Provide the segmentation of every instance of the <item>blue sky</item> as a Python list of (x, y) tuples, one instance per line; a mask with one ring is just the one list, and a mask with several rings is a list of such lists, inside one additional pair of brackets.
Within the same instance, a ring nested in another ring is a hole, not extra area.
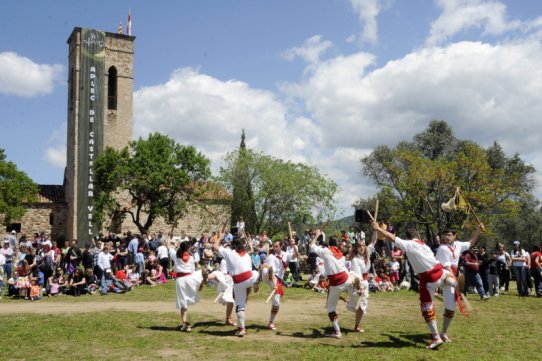
[[(454, 0), (410, 0), (138, 1), (101, 1), (85, 2), (61, 0), (55, 1), (5, 1), (0, 3), (0, 147), (5, 149), (8, 158), (40, 184), (61, 184), (65, 162), (67, 90), (67, 38), (76, 26), (116, 32), (120, 21), (126, 26), (128, 8), (132, 13), (132, 31), (135, 39), (134, 137), (145, 136), (152, 131), (167, 133), (183, 144), (193, 144), (210, 158), (215, 175), (224, 154), (238, 146), (241, 128), (246, 129), (248, 145), (278, 157), (312, 163), (339, 183), (338, 205), (347, 215), (354, 200), (372, 195), (375, 188), (361, 175), (359, 160), (379, 144), (394, 145), (425, 129), (431, 119), (446, 119), (460, 139), (471, 139), (487, 147), (497, 140), (509, 155), (519, 153), (526, 161), (542, 171), (542, 133), (539, 128), (542, 111), (542, 2), (535, 0), (513, 1)], [(536, 188), (537, 197), (542, 195), (541, 187)]]

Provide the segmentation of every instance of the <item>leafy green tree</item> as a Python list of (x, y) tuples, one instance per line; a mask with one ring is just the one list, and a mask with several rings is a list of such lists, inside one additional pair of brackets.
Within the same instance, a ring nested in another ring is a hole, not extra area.
[(234, 194), (232, 202), (238, 210), (238, 215), (243, 216), (246, 224), (245, 230), (253, 234), (267, 231), (270, 237), (284, 231), (289, 221), (293, 224), (314, 224), (331, 215), (335, 211), (333, 199), (337, 189), (335, 182), (321, 175), (316, 167), (298, 163), (288, 162), (245, 148), (241, 148), (226, 155), (224, 165), (220, 170), (220, 178), (229, 190), (238, 189)]
[(38, 186), (23, 172), (18, 170), (15, 164), (11, 161), (7, 161), (4, 150), (0, 148), (0, 212), (4, 217), (4, 222), (7, 226), (14, 221), (21, 219), (24, 215), (26, 211), (24, 204), (31, 204), (36, 201), (38, 193)]
[(453, 194), (456, 187), (460, 187), (476, 212), (483, 216), (483, 222), (489, 226), (488, 236), (495, 236), (495, 230), (490, 227), (504, 219), (514, 219), (520, 210), (520, 199), (526, 196), (532, 189), (534, 168), (524, 163), (517, 154), (508, 159), (497, 142), (486, 151), (474, 142), (458, 140), (454, 137), (451, 129), (444, 121), (432, 121), (426, 131), (414, 136), (414, 142), (401, 142), (393, 149), (386, 146), (379, 146), (368, 156), (362, 159), (362, 172), (378, 186), (381, 204), (393, 204), (391, 220), (398, 224), (415, 223), (430, 237), (447, 226), (459, 228), (463, 226), (472, 227), (472, 222), (465, 222), (468, 216), (461, 212), (446, 213), (442, 211), (441, 204), (448, 201)]
[[(95, 182), (97, 190), (95, 219), (100, 222), (104, 222), (105, 216), (109, 216), (114, 224), (120, 222), (127, 214), (142, 233), (148, 230), (156, 218), (163, 217), (167, 224), (175, 225), (184, 214), (189, 204), (199, 204), (211, 189), (212, 185), (207, 182), (210, 176), (209, 160), (191, 146), (180, 145), (166, 135), (154, 133), (145, 140), (140, 138), (121, 150), (107, 148), (97, 159), (94, 166)], [(120, 201), (123, 195), (127, 195), (128, 203)]]

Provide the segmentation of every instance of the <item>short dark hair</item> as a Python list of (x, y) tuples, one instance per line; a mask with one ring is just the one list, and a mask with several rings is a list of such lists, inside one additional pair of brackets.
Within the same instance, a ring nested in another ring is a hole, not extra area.
[(419, 238), (419, 233), (417, 229), (413, 228), (408, 228), (406, 231), (406, 238), (410, 240), (411, 239)]
[(456, 230), (452, 228), (447, 228), (443, 230), (442, 234), (451, 233), (455, 235), (456, 234)]
[(331, 246), (332, 246), (336, 247), (338, 244), (337, 238), (335, 236), (331, 236), (329, 239), (328, 245)]

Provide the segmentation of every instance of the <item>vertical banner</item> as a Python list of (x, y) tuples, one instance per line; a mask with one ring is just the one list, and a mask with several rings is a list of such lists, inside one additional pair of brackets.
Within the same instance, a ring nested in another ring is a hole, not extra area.
[(93, 165), (96, 158), (103, 148), (104, 118), (104, 112), (105, 42), (105, 33), (89, 29), (81, 29), (81, 38), (80, 81), (79, 114), (77, 147), (78, 149), (77, 176), (77, 239), (84, 244), (99, 232), (98, 225), (94, 223), (93, 218), (95, 189), (94, 184)]

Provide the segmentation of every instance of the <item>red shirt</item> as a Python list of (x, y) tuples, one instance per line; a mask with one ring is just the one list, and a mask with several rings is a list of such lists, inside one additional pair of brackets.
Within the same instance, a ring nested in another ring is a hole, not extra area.
[(116, 275), (115, 275), (118, 280), (126, 280), (126, 273), (122, 270), (120, 270), (116, 272)]
[(539, 263), (542, 263), (542, 253), (538, 251), (534, 251), (536, 252), (531, 253), (531, 268), (538, 269), (540, 269), (540, 267), (537, 267), (535, 261), (537, 258)]
[[(477, 255), (472, 255), (471, 253), (467, 253), (465, 256), (465, 268), (470, 271), (473, 272), (477, 272), (479, 271), (479, 267)], [(472, 264), (467, 264), (470, 263), (474, 263), (474, 265)]]

